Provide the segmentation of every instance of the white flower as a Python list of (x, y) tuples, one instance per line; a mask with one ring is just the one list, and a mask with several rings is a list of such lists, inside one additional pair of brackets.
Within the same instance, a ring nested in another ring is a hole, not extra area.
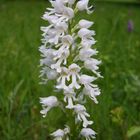
[(63, 13), (64, 8), (65, 8), (64, 4), (62, 0), (56, 0), (54, 1), (52, 0), (50, 1), (51, 3), (54, 8), (55, 9), (52, 9), (48, 8), (51, 10), (50, 13), (55, 13), (60, 14), (58, 13)]
[(86, 138), (86, 140), (90, 140), (95, 138), (96, 132), (90, 128), (83, 128), (80, 133), (80, 135)]
[(54, 13), (60, 17), (59, 20), (60, 20), (63, 21), (61, 20), (67, 21), (72, 18), (74, 17), (74, 12), (72, 8), (68, 7), (67, 7), (63, 4), (66, 2), (63, 1), (62, 3), (62, 0), (54, 0), (56, 1), (51, 1), (52, 5), (54, 8), (55, 9), (48, 8), (49, 11), (50, 9), (50, 14), (54, 14)]
[(40, 55), (43, 57), (40, 61), (40, 66), (43, 66), (44, 65), (49, 67), (56, 62), (52, 59), (54, 58), (53, 52), (56, 50), (49, 48), (44, 47), (46, 46), (41, 46), (40, 49), (39, 49), (42, 54)]
[[(71, 89), (74, 88), (79, 89), (80, 87), (80, 86), (77, 81), (77, 80), (79, 77), (79, 76), (78, 72), (80, 71), (80, 67), (76, 64), (72, 63), (74, 64), (71, 64), (68, 68), (68, 69), (64, 67), (61, 67), (61, 72), (60, 76), (57, 81), (59, 83), (56, 87), (56, 88), (61, 89), (67, 90), (65, 89), (69, 88)], [(71, 78), (71, 82), (68, 87), (66, 84), (66, 81), (70, 81), (70, 77)]]
[(80, 20), (78, 24), (79, 28), (90, 28), (93, 24), (93, 22), (87, 20), (81, 19), (83, 20)]
[(81, 61), (85, 61), (89, 59), (90, 59), (90, 57), (97, 54), (99, 52), (90, 48), (83, 48), (81, 49), (80, 50), (79, 54), (79, 58)]
[(65, 130), (59, 129), (52, 133), (51, 134), (54, 138), (54, 140), (63, 140), (64, 136), (66, 139), (67, 140), (69, 140), (68, 136), (66, 135), (70, 133), (70, 129), (67, 125), (66, 128), (63, 129)]
[(53, 69), (56, 69), (58, 73), (59, 72), (60, 74), (61, 70), (61, 64), (63, 63), (65, 66), (67, 63), (67, 59), (70, 53), (69, 51), (69, 47), (67, 46), (63, 46), (61, 47), (53, 53), (55, 57), (53, 59), (58, 61), (56, 63), (51, 65), (52, 70)]
[(71, 35), (66, 35), (62, 37), (62, 44), (65, 46), (69, 46), (73, 43), (73, 39)]
[(47, 21), (51, 24), (55, 24), (61, 21), (58, 16), (54, 15), (51, 15), (47, 12), (46, 11), (42, 18)]
[(87, 127), (89, 125), (93, 124), (93, 121), (88, 121), (86, 117), (90, 117), (90, 115), (86, 112), (86, 108), (82, 105), (78, 104), (74, 106), (74, 110), (77, 115), (77, 119), (80, 121), (83, 121), (83, 127)]
[(68, 69), (64, 67), (61, 67), (61, 71), (60, 76), (57, 80), (58, 83), (56, 87), (58, 89), (67, 89), (68, 87), (66, 84), (66, 80), (68, 80)]
[(44, 37), (52, 26), (53, 28), (53, 25), (51, 25), (47, 27), (41, 26), (40, 30), (43, 31), (42, 37), (43, 35)]
[(56, 50), (52, 49), (48, 49), (44, 46), (41, 46), (40, 49), (39, 49), (42, 54), (40, 55), (44, 58), (40, 59), (40, 66), (44, 66), (40, 72), (40, 77), (45, 78), (44, 80), (47, 81), (45, 80), (50, 79), (51, 80), (56, 78), (57, 77), (57, 73), (56, 70), (53, 70), (50, 68), (52, 64), (53, 64), (56, 62), (52, 59), (54, 58), (53, 52)]
[(92, 86), (91, 82), (92, 82), (98, 78), (93, 77), (95, 76), (89, 76), (84, 74), (80, 76), (80, 83), (83, 84), (86, 88), (86, 86), (91, 85)]
[(96, 43), (96, 41), (93, 37), (92, 39), (82, 39), (81, 44), (82, 47), (86, 49), (89, 48)]
[(84, 85), (83, 94), (88, 95), (95, 103), (99, 103), (98, 102), (96, 98), (96, 96), (100, 95), (100, 90), (97, 86), (97, 85), (90, 83), (96, 80), (98, 78), (96, 78), (92, 76), (93, 77), (86, 75), (81, 75), (80, 80), (81, 84), (83, 84)]
[(44, 35), (44, 39), (42, 39), (42, 41), (44, 44), (51, 43), (56, 45), (57, 43), (58, 45), (58, 42), (60, 38), (60, 37), (64, 35), (64, 32), (66, 32), (68, 27), (68, 25), (64, 22), (60, 22), (56, 23), (56, 24), (54, 28), (47, 29), (45, 33), (42, 35)]
[(54, 78), (55, 80), (58, 75), (58, 73), (54, 70), (51, 69), (51, 70), (47, 72), (47, 75), (48, 79), (53, 80)]
[(70, 127), (67, 125), (65, 125), (64, 131), (65, 135), (69, 134), (70, 132)]
[(78, 35), (82, 40), (87, 39), (93, 39), (93, 37), (91, 36), (95, 35), (95, 31), (87, 29), (88, 28), (82, 28), (78, 31)]
[[(80, 134), (88, 140), (95, 137), (95, 133), (91, 128), (83, 129), (87, 126), (93, 124), (93, 121), (88, 120), (89, 115), (86, 110), (84, 106), (86, 100), (85, 96), (87, 96), (96, 103), (98, 103), (96, 96), (100, 95), (100, 90), (97, 85), (94, 84), (94, 82), (98, 77), (102, 77), (99, 72), (98, 73), (100, 61), (94, 58), (93, 57), (99, 52), (92, 48), (96, 41), (93, 36), (95, 35), (95, 31), (89, 29), (94, 23), (85, 19), (81, 19), (78, 23), (75, 24), (76, 19), (74, 18), (75, 14), (79, 11), (86, 11), (89, 15), (92, 11), (91, 10), (92, 6), (89, 6), (89, 0), (50, 0), (52, 7), (47, 9), (45, 13), (42, 18), (47, 21), (49, 25), (41, 27), (42, 35), (42, 46), (38, 49), (41, 53), (40, 65), (41, 67), (40, 76), (45, 84), (50, 80), (55, 80), (54, 85), (55, 89), (53, 90), (56, 92), (60, 92), (59, 97), (62, 101), (61, 104), (58, 100), (57, 97), (53, 96), (41, 98), (39, 99), (43, 109), (39, 112), (45, 117), (50, 109), (54, 107), (58, 106), (63, 109), (71, 109), (76, 116), (74, 121), (82, 122), (83, 128)], [(51, 134), (55, 140), (69, 140), (69, 136), (70, 130), (66, 125), (66, 128), (57, 130)], [(89, 71), (93, 71), (94, 76), (87, 75), (86, 72)]]
[(97, 87), (93, 87), (88, 85), (88, 86), (83, 89), (83, 94), (88, 95), (91, 99), (92, 100), (97, 104), (98, 104), (98, 102), (96, 98), (96, 96), (99, 96), (100, 94), (100, 89)]
[(74, 63), (70, 65), (68, 69), (69, 69), (69, 73), (68, 78), (68, 80), (71, 75), (72, 79), (72, 83), (68, 86), (71, 88), (74, 88), (79, 89), (80, 87), (80, 86), (77, 81), (78, 77), (79, 79), (79, 74), (78, 74), (80, 71), (80, 67), (76, 64)]
[(57, 130), (51, 134), (54, 138), (54, 140), (63, 140), (63, 138), (65, 135), (64, 131), (60, 129)]
[(57, 74), (56, 70), (51, 69), (48, 67), (43, 67), (41, 71), (40, 70), (40, 74), (41, 72), (40, 77), (45, 77), (50, 80), (56, 79), (58, 75), (58, 72)]
[(94, 12), (89, 10), (93, 7), (92, 6), (88, 7), (89, 0), (81, 0), (79, 1), (78, 1), (76, 6), (80, 12), (81, 11), (86, 10), (88, 14), (92, 14), (90, 13)]
[(85, 68), (90, 70), (94, 73), (99, 77), (102, 77), (99, 72), (96, 71), (99, 69), (98, 65), (102, 62), (98, 60), (93, 58), (89, 58), (91, 59), (87, 59), (84, 63)]
[(67, 108), (72, 109), (74, 106), (73, 101), (75, 101), (76, 100), (75, 95), (76, 95), (74, 91), (73, 90), (73, 89), (68, 88), (64, 90), (64, 96), (65, 94), (64, 101), (69, 103), (68, 104), (66, 107)]
[(69, 48), (72, 43), (73, 43), (73, 38), (69, 35), (65, 35), (67, 36), (63, 36), (62, 39), (62, 44), (61, 42), (62, 46), (60, 45), (59, 44), (59, 49), (53, 52), (54, 57), (53, 60), (58, 61), (54, 64), (50, 66), (52, 67), (50, 68), (55, 69), (58, 71), (56, 72), (61, 72), (61, 64), (63, 63), (65, 66), (67, 63), (67, 59), (70, 53)]
[(43, 110), (40, 111), (41, 114), (43, 114), (43, 117), (46, 117), (47, 114), (50, 109), (54, 107), (58, 106), (58, 101), (56, 97), (54, 96), (50, 96), (48, 97), (40, 98), (40, 103), (42, 104)]
[(67, 21), (68, 20), (73, 18), (74, 16), (74, 12), (72, 8), (66, 7), (65, 8), (63, 14), (63, 19)]

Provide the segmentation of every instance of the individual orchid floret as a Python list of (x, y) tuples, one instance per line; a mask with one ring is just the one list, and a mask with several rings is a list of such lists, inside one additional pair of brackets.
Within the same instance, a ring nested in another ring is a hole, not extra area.
[(57, 72), (61, 72), (61, 67), (60, 69), (62, 62), (65, 66), (67, 63), (67, 59), (70, 54), (69, 48), (72, 43), (73, 43), (73, 38), (69, 35), (64, 36), (62, 37), (62, 41), (61, 45), (57, 46), (59, 47), (59, 49), (54, 51), (53, 53), (54, 57), (53, 60), (57, 62), (56, 63), (51, 65), (52, 70), (53, 69), (56, 69)]
[(63, 130), (59, 129), (57, 130), (51, 134), (54, 138), (54, 140), (63, 140), (63, 138), (65, 135)]
[(56, 50), (49, 48), (44, 47), (46, 46), (41, 46), (39, 50), (40, 50), (42, 58), (40, 61), (40, 66), (44, 66), (43, 65), (50, 67), (52, 65), (50, 64), (54, 64), (56, 62), (52, 59), (54, 58), (54, 54), (52, 53)]
[(40, 103), (42, 104), (43, 110), (40, 111), (41, 114), (43, 114), (43, 117), (46, 117), (47, 114), (50, 109), (54, 107), (58, 106), (59, 103), (57, 98), (54, 96), (50, 96), (48, 97), (40, 98)]
[(97, 54), (99, 52), (90, 48), (82, 48), (81, 50), (80, 48), (79, 54), (79, 58), (81, 61), (85, 61), (90, 59), (92, 56)]
[(67, 125), (66, 128), (62, 129), (64, 130), (60, 129), (56, 130), (55, 132), (51, 133), (51, 136), (55, 137), (54, 138), (54, 140), (63, 140), (65, 138), (67, 140), (69, 140), (68, 134), (70, 133), (70, 129)]
[(90, 128), (83, 128), (80, 133), (81, 137), (82, 136), (87, 140), (95, 139), (96, 132)]
[(101, 64), (101, 61), (98, 60), (93, 58), (89, 58), (91, 59), (87, 59), (84, 63), (85, 68), (90, 70), (99, 77), (102, 77), (99, 72), (96, 71), (99, 69), (98, 65)]
[(84, 95), (88, 95), (95, 103), (99, 103), (98, 102), (96, 98), (96, 96), (100, 95), (100, 91), (98, 87), (97, 86), (97, 85), (91, 83), (97, 79), (98, 78), (96, 78), (92, 76), (93, 77), (86, 75), (81, 75), (80, 80), (81, 84), (85, 85), (84, 86), (83, 93)]
[(47, 29), (47, 31), (43, 33), (44, 39), (41, 40), (46, 44), (49, 43), (56, 44), (54, 45), (58, 44), (59, 40), (61, 37), (62, 36), (64, 35), (64, 31), (65, 33), (68, 27), (68, 25), (64, 22), (59, 22), (61, 23), (56, 23), (55, 27), (53, 28)]
[(82, 39), (81, 43), (80, 43), (82, 48), (86, 48), (85, 49), (92, 47), (92, 44), (93, 46), (96, 42), (97, 41), (93, 38), (89, 39), (85, 38), (86, 39)]
[(72, 82), (69, 86), (70, 88), (74, 88), (79, 89), (80, 87), (80, 86), (77, 81), (78, 77), (79, 79), (79, 74), (78, 74), (80, 71), (80, 67), (76, 64), (74, 63), (70, 65), (69, 68), (69, 76), (68, 77), (72, 76), (70, 77), (72, 78)]
[(86, 10), (88, 14), (90, 14), (94, 11), (89, 10), (93, 7), (92, 6), (88, 7), (89, 0), (82, 0), (78, 1), (76, 6), (80, 12), (81, 11)]
[(56, 1), (51, 1), (51, 3), (54, 8), (54, 9), (49, 8), (48, 10), (51, 10), (49, 11), (51, 15), (52, 14), (56, 14), (60, 17), (61, 15), (61, 18), (59, 18), (60, 21), (64, 20), (62, 21), (67, 21), (72, 18), (74, 17), (74, 12), (72, 8), (68, 7), (66, 7), (64, 2), (61, 1), (63, 0), (54, 0)]
[(79, 21), (78, 26), (80, 28), (90, 28), (93, 24), (93, 22), (83, 19)]
[(64, 18), (65, 20), (66, 18), (66, 21), (73, 18), (74, 16), (74, 12), (72, 8), (66, 7), (64, 10), (63, 14)]
[(66, 107), (66, 108), (71, 109), (75, 106), (74, 105), (73, 101), (76, 101), (76, 96), (75, 98), (76, 95), (73, 89), (68, 88), (64, 90), (64, 96), (65, 94), (64, 101), (69, 103), (68, 104)]
[(77, 120), (82, 121), (83, 121), (83, 127), (87, 127), (89, 125), (93, 124), (93, 121), (88, 121), (86, 117), (90, 117), (90, 115), (86, 112), (86, 108), (82, 105), (80, 104), (78, 104), (74, 106), (74, 110), (77, 115)]
[(58, 89), (62, 89), (66, 90), (68, 87), (66, 83), (66, 82), (68, 79), (68, 69), (65, 67), (61, 67), (61, 71), (60, 76), (57, 80), (57, 84), (58, 83), (56, 87)]
[(93, 88), (93, 86), (92, 82), (96, 80), (97, 78), (96, 77), (83, 74), (83, 75), (80, 76), (80, 83), (84, 85), (85, 87), (92, 86)]
[(61, 47), (53, 53), (54, 55), (54, 56), (53, 60), (57, 61), (56, 64), (51, 65), (52, 70), (53, 69), (56, 69), (58, 73), (59, 71), (60, 73), (60, 67), (62, 66), (59, 66), (63, 63), (65, 66), (67, 63), (67, 59), (70, 53), (69, 51), (69, 47), (67, 46), (63, 46)]
[(70, 35), (66, 35), (62, 37), (62, 43), (64, 46), (68, 46), (72, 45), (73, 41), (74, 41), (72, 36)]
[(56, 71), (57, 70), (54, 70), (48, 67), (43, 67), (41, 71), (39, 72), (41, 73), (40, 76), (41, 77), (47, 80), (53, 80), (57, 78), (58, 74)]
[(99, 96), (100, 94), (100, 89), (98, 87), (94, 87), (88, 86), (83, 89), (83, 94), (89, 96), (89, 98), (95, 102), (97, 105), (98, 103), (98, 102), (96, 98), (96, 96)]
[(50, 29), (54, 26), (52, 25), (51, 25), (47, 27), (41, 26), (40, 29), (43, 33), (42, 36), (45, 37), (45, 36), (49, 30)]
[(62, 13), (65, 7), (64, 4), (65, 3), (61, 0), (54, 0), (56, 1), (52, 0), (50, 1), (52, 5), (52, 7), (55, 9), (52, 9), (48, 8), (52, 11), (50, 13), (54, 12), (55, 13)]
[(43, 19), (47, 21), (51, 24), (49, 27), (56, 24), (56, 23), (60, 22), (59, 18), (55, 15), (51, 15), (47, 12), (46, 11), (42, 18)]
[(87, 29), (88, 28), (83, 28), (78, 31), (78, 35), (82, 40), (89, 39), (93, 39), (93, 37), (91, 36), (95, 35), (95, 31)]

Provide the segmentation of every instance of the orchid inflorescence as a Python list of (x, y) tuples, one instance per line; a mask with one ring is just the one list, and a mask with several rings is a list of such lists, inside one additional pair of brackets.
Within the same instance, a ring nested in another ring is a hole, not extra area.
[[(77, 14), (81, 11), (85, 11), (89, 14), (93, 13), (91, 5), (89, 8), (89, 0), (78, 0), (80, 1), (72, 0), (49, 0), (53, 8), (48, 8), (42, 18), (49, 23), (49, 26), (41, 27), (43, 34), (42, 45), (39, 49), (41, 53), (41, 57), (40, 64), (42, 68), (41, 71), (40, 77), (42, 77), (42, 83), (45, 84), (50, 80), (54, 80), (56, 84), (54, 92), (62, 93), (55, 96), (44, 97), (40, 98), (40, 102), (43, 108), (40, 113), (45, 117), (50, 109), (56, 107), (60, 107), (64, 106), (64, 110), (71, 110), (75, 116), (75, 124), (79, 123), (82, 124), (82, 128), (78, 137), (83, 137), (88, 140), (95, 138), (96, 132), (88, 127), (93, 124), (93, 121), (89, 120), (90, 115), (88, 114), (84, 105), (87, 97), (88, 97), (96, 103), (98, 103), (96, 96), (100, 95), (100, 90), (98, 85), (92, 83), (100, 77), (102, 77), (98, 71), (99, 67), (97, 66), (102, 62), (93, 57), (99, 52), (94, 48), (91, 47), (97, 42), (93, 37), (96, 31), (88, 29), (93, 25), (93, 22), (85, 19), (81, 19), (77, 23), (75, 19)], [(54, 138), (54, 140), (69, 140), (71, 135), (70, 132), (70, 128), (67, 123), (65, 129), (59, 129), (51, 134)], [(60, 96), (63, 96), (63, 100), (61, 100)]]

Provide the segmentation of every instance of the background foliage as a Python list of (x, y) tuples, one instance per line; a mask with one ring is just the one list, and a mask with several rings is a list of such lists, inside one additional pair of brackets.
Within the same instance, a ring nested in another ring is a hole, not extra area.
[[(46, 96), (53, 94), (52, 89), (52, 83), (50, 82), (46, 87), (38, 84), (40, 80), (38, 77), (40, 68), (39, 67), (39, 60), (40, 58), (38, 48), (40, 44), (41, 33), (39, 29), (41, 25), (46, 25), (46, 23), (40, 18), (49, 4), (45, 1), (39, 1), (35, 0), (25, 1), (16, 0), (11, 1), (1, 0), (0, 3), (0, 140), (50, 140), (49, 135), (52, 131), (63, 126), (66, 119), (59, 109), (55, 109), (50, 112), (49, 113), (47, 118), (43, 119), (39, 112), (41, 108), (39, 101), (39, 96)], [(88, 111), (93, 115), (91, 115), (95, 122), (93, 127), (98, 133), (97, 140), (139, 140), (140, 138), (139, 132), (140, 132), (140, 59), (140, 25), (139, 27), (140, 19), (140, 5), (133, 2), (129, 4), (123, 3), (112, 3), (100, 2), (96, 1), (94, 4), (95, 8), (94, 14), (86, 18), (95, 21), (93, 28), (97, 33), (96, 38), (98, 41), (96, 46), (99, 51), (99, 57), (103, 62), (100, 68), (104, 77), (104, 79), (99, 80), (99, 85), (102, 90), (102, 95), (98, 98), (99, 104), (88, 103)], [(128, 32), (128, 21), (132, 20), (134, 27), (131, 32)], [(84, 13), (79, 16), (86, 17)]]

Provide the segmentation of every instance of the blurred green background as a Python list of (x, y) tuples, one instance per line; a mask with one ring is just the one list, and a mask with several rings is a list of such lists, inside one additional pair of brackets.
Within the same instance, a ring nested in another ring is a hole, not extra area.
[[(47, 118), (43, 119), (39, 112), (41, 108), (39, 101), (39, 97), (53, 94), (53, 89), (51, 81), (47, 86), (39, 85), (40, 80), (39, 77), (39, 63), (40, 55), (38, 48), (41, 44), (40, 40), (41, 38), (40, 25), (47, 25), (41, 18), (46, 8), (49, 5), (47, 1), (39, 0), (0, 0), (0, 140), (50, 140), (49, 134), (57, 128), (63, 127), (67, 119), (59, 109), (55, 109), (49, 112)], [(83, 14), (76, 18), (78, 19), (83, 17), (95, 21), (93, 28), (96, 32), (96, 38), (98, 41), (96, 46), (99, 51), (99, 57), (103, 62), (100, 69), (104, 78), (99, 80), (98, 83), (102, 91), (102, 95), (98, 98), (99, 104), (88, 103), (88, 109), (94, 122), (93, 129), (97, 131), (97, 140), (140, 140), (140, 7), (139, 0), (95, 0), (90, 2), (93, 3), (96, 11), (90, 16)]]

